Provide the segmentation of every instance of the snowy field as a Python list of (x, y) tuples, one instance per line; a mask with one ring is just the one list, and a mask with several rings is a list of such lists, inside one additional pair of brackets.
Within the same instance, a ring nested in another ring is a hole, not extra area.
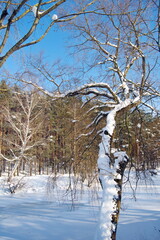
[[(93, 240), (96, 233), (101, 196), (101, 192), (98, 185), (93, 186), (91, 190), (86, 186), (82, 189), (79, 185), (76, 196), (74, 191), (68, 191), (69, 195), (66, 195), (64, 190), (67, 184), (67, 176), (59, 176), (57, 184), (53, 190), (48, 186), (48, 176), (35, 176), (22, 179), (25, 184), (23, 189), (19, 190), (16, 194), (11, 195), (6, 191), (4, 179), (0, 177), (0, 240)], [(158, 175), (152, 177), (152, 182), (148, 181), (147, 185), (141, 180), (138, 187), (135, 200), (133, 192), (128, 183), (124, 188), (123, 201), (118, 232), (117, 240), (160, 240), (160, 171), (158, 171)], [(72, 201), (74, 197), (74, 202)]]

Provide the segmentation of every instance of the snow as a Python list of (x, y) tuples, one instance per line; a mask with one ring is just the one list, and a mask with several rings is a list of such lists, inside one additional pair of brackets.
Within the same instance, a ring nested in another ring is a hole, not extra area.
[(127, 96), (129, 93), (129, 88), (126, 82), (126, 81), (123, 80), (122, 87), (124, 90), (125, 95)]
[(101, 180), (103, 181), (103, 186), (104, 188), (103, 193), (103, 197), (100, 216), (99, 225), (97, 233), (96, 239), (110, 240), (111, 233), (111, 229), (114, 230), (113, 227), (113, 225), (111, 221), (111, 217), (113, 212), (114, 207), (113, 196), (117, 194), (115, 186), (115, 183), (112, 177), (111, 179), (109, 174), (108, 176), (101, 176)]
[(137, 125), (138, 128), (141, 128), (141, 124), (139, 122)]
[(78, 120), (71, 120), (72, 123), (76, 123)]
[[(37, 11), (37, 6), (33, 6), (32, 9), (32, 11), (34, 15), (34, 17), (36, 17)], [(40, 15), (44, 13), (44, 11), (38, 11), (38, 15)]]
[(36, 17), (37, 9), (36, 5), (35, 7), (34, 5), (32, 8), (32, 11), (35, 17)]
[(119, 152), (115, 152), (114, 155), (115, 159), (114, 168), (117, 169), (118, 169), (118, 167), (120, 162), (127, 161), (127, 159), (128, 157), (126, 152), (124, 151), (117, 151)]
[[(118, 233), (117, 240), (156, 240), (160, 239), (160, 207), (159, 209), (160, 203), (160, 169), (158, 175), (153, 177), (145, 184), (143, 180), (140, 180), (136, 195), (136, 201), (133, 197), (133, 193), (127, 184), (124, 188), (123, 200), (122, 198), (123, 204), (122, 209), (120, 217), (120, 223), (118, 229)], [(131, 180), (132, 184), (135, 180), (134, 175)]]
[[(48, 176), (44, 175), (40, 176), (26, 177), (22, 180), (25, 184), (23, 188), (11, 195), (6, 191), (4, 179), (2, 176), (0, 179), (0, 239), (3, 240), (56, 240), (58, 239), (63, 240), (93, 240), (97, 229), (99, 217), (100, 201), (102, 197), (102, 193), (96, 182), (91, 191), (86, 184), (81, 192), (81, 186), (77, 184), (77, 194), (74, 200), (74, 205), (70, 195), (65, 195), (65, 189), (68, 184), (67, 175), (61, 175), (57, 178), (57, 182), (52, 192), (48, 185)], [(123, 201), (118, 230), (117, 240), (160, 240), (160, 211), (159, 207), (160, 201), (160, 169), (157, 175), (152, 176), (152, 183), (150, 180), (145, 186), (145, 181), (140, 179), (135, 201), (134, 196), (129, 183), (125, 184), (124, 187)], [(130, 180), (133, 183), (132, 188), (136, 184), (134, 175)]]
[(58, 16), (55, 14), (53, 14), (52, 19), (54, 21), (58, 19)]

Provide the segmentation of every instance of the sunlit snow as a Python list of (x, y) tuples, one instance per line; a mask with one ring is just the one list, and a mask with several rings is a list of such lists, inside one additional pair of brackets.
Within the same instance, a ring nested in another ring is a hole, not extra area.
[[(99, 218), (100, 201), (102, 196), (102, 193), (97, 183), (90, 190), (85, 184), (82, 195), (81, 185), (78, 185), (77, 194), (74, 200), (74, 205), (69, 195), (64, 195), (67, 184), (67, 175), (60, 175), (53, 191), (49, 190), (48, 183), (48, 176), (43, 175), (41, 176), (35, 176), (24, 178), (23, 180), (25, 184), (23, 188), (14, 195), (10, 195), (5, 188), (4, 179), (0, 177), (0, 239), (3, 240), (84, 240), (93, 240), (95, 236)], [(160, 172), (159, 170), (158, 175), (152, 176), (152, 182), (148, 181), (146, 186), (144, 180), (139, 182), (139, 186), (137, 190), (136, 201), (129, 184), (125, 185), (124, 188), (123, 200), (118, 231), (117, 240), (160, 240)], [(135, 179), (134, 175), (130, 181), (134, 183)]]

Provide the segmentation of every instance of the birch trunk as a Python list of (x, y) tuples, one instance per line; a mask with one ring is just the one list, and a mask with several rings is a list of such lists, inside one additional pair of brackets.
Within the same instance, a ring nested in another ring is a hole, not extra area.
[(17, 161), (14, 166), (14, 167), (10, 173), (9, 172), (8, 180), (6, 181), (11, 182), (12, 179), (18, 168), (20, 164), (21, 160), (17, 160)]
[(120, 210), (121, 204), (122, 186), (124, 171), (128, 162), (128, 158), (125, 152), (118, 151), (120, 152), (111, 153), (111, 143), (113, 134), (115, 127), (115, 120), (117, 112), (123, 108), (118, 107), (114, 109), (108, 114), (106, 127), (103, 130), (102, 137), (102, 141), (100, 144), (98, 163), (100, 181), (102, 185), (103, 190), (103, 194), (101, 207), (99, 228), (97, 235), (97, 240), (116, 240), (116, 236), (118, 221)]

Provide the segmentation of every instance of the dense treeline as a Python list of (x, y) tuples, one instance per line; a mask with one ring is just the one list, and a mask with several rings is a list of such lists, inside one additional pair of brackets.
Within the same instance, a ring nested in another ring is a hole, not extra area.
[[(145, 170), (150, 168), (154, 169), (157, 168), (160, 162), (160, 116), (153, 116), (152, 114), (141, 111), (136, 107), (132, 113), (122, 115), (118, 123), (116, 130), (116, 134), (115, 147), (117, 148), (126, 150), (128, 154), (131, 158), (131, 166), (135, 167), (137, 171), (138, 170)], [(125, 132), (124, 130), (125, 127)]]
[[(23, 92), (18, 86), (10, 88), (3, 80), (0, 85), (0, 102), (1, 106), (0, 115), (0, 151), (1, 155), (0, 164), (0, 176), (5, 172), (11, 177), (22, 173), (31, 175), (34, 174), (48, 174), (60, 172), (78, 173), (83, 181), (86, 178), (92, 180), (96, 173), (96, 161), (98, 153), (98, 146), (100, 130), (104, 124), (103, 119), (97, 127), (95, 119), (96, 111), (89, 111), (96, 103), (91, 101), (87, 106), (83, 106), (83, 100), (78, 97), (59, 99), (55, 101), (39, 93), (35, 90)], [(132, 159), (130, 166), (134, 166), (137, 169), (143, 170), (147, 168), (156, 168), (160, 161), (159, 155), (160, 151), (159, 137), (160, 127), (160, 118), (156, 116), (155, 117), (142, 111), (136, 109), (131, 113), (121, 114), (116, 129), (113, 144), (114, 149), (124, 149)]]
[[(15, 176), (21, 173), (31, 174), (47, 174), (59, 172), (80, 172), (82, 178), (84, 178), (96, 169), (96, 161), (98, 149), (96, 145), (96, 140), (91, 145), (92, 138), (79, 137), (81, 133), (85, 133), (85, 127), (80, 120), (83, 118), (86, 108), (81, 108), (82, 102), (80, 98), (69, 98), (62, 100), (53, 101), (53, 100), (36, 92), (37, 91), (24, 92), (16, 87), (11, 89), (2, 80), (0, 88), (0, 103), (2, 107), (0, 113), (0, 151), (1, 155), (0, 166), (0, 175), (7, 171), (8, 175), (12, 172)], [(14, 170), (17, 160), (18, 164), (15, 172)], [(89, 124), (89, 120), (87, 118), (85, 122)], [(23, 148), (25, 148), (22, 155), (21, 153)]]

